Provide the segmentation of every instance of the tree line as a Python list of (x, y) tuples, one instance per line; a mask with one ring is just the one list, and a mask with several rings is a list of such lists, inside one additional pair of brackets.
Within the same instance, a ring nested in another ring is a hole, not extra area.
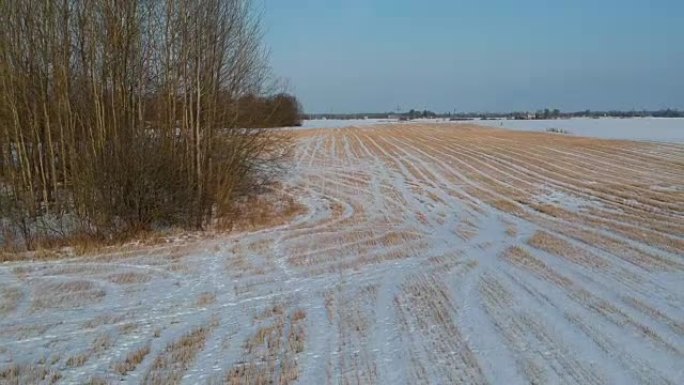
[(305, 119), (378, 119), (397, 118), (402, 119), (441, 118), (445, 119), (452, 118), (455, 120), (464, 120), (477, 118), (482, 119), (520, 119), (524, 120), (545, 119), (556, 119), (579, 118), (581, 117), (590, 118), (612, 117), (619, 118), (654, 117), (663, 118), (684, 118), (684, 111), (676, 109), (646, 110), (634, 110), (624, 111), (620, 110), (598, 111), (587, 110), (572, 112), (564, 112), (557, 109), (552, 109), (546, 108), (534, 112), (524, 111), (502, 112), (444, 112), (436, 113), (429, 110), (417, 111), (419, 110), (411, 110), (407, 112), (383, 112), (361, 113), (335, 114), (311, 114), (305, 115)]
[(38, 246), (41, 238), (66, 236), (75, 232), (110, 239), (159, 225), (174, 225), (197, 228), (230, 214), (236, 195), (245, 194), (262, 184), (288, 145), (282, 134), (262, 127), (298, 125), (300, 109), (295, 97), (283, 94), (268, 96), (268, 68), (258, 18), (249, 0), (3, 0), (0, 4), (0, 224), (4, 230), (4, 238), (20, 237), (29, 249)]

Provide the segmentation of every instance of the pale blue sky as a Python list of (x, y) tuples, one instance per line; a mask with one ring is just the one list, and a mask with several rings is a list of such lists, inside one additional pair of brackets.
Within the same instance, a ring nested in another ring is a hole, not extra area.
[(273, 72), (288, 82), (290, 90), (300, 98), (307, 112), (351, 112), (427, 108), (437, 111), (491, 111), (534, 110), (547, 107), (565, 110), (598, 109), (684, 108), (684, 0), (303, 0), (262, 0), (266, 44), (270, 48)]

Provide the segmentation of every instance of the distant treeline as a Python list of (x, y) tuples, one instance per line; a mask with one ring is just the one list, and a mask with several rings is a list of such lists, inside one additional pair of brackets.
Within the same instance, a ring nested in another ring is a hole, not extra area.
[(518, 119), (523, 120), (546, 119), (589, 118), (600, 118), (604, 117), (623, 118), (649, 117), (668, 118), (684, 118), (684, 111), (669, 108), (661, 110), (638, 110), (622, 111), (618, 110), (602, 111), (596, 111), (588, 110), (573, 112), (563, 112), (557, 109), (545, 109), (532, 112), (528, 111), (502, 112), (479, 112), (437, 113), (427, 110), (412, 110), (405, 112), (356, 113), (346, 114), (309, 114), (304, 116), (304, 119), (384, 119), (389, 118), (400, 119), (439, 118), (458, 120), (483, 119)]
[(410, 119), (427, 118), (449, 117), (451, 114), (440, 114), (427, 110), (420, 111), (411, 109), (413, 110), (405, 112), (370, 112), (339, 114), (327, 113), (329, 114), (304, 114), (303, 117), (305, 120), (324, 119), (336, 119), (340, 120), (361, 119), (386, 119), (390, 118), (395, 119), (406, 118)]

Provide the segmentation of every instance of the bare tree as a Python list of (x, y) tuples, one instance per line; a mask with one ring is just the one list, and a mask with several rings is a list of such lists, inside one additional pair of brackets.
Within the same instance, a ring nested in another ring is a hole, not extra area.
[(38, 222), (52, 223), (68, 217), (70, 226), (105, 238), (163, 223), (202, 227), (214, 216), (227, 213), (236, 195), (246, 192), (258, 178), (257, 173), (280, 152), (282, 136), (255, 127), (273, 126), (272, 117), (279, 108), (257, 110), (249, 119), (253, 124), (245, 125), (239, 101), (247, 95), (262, 95), (267, 74), (266, 56), (261, 44), (260, 25), (249, 0), (2, 0), (0, 6), (0, 215), (21, 229), (29, 248)]

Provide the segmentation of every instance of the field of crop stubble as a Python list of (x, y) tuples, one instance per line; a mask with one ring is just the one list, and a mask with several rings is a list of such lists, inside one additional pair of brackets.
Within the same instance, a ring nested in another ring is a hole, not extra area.
[(38, 383), (247, 384), (684, 384), (684, 145), (599, 140), (550, 134), (514, 132), (461, 125), (404, 125), (292, 131), (297, 143), (292, 166), (282, 185), (303, 208), (289, 221), (277, 227), (205, 239), (57, 261), (7, 263), (0, 266), (0, 383)]

